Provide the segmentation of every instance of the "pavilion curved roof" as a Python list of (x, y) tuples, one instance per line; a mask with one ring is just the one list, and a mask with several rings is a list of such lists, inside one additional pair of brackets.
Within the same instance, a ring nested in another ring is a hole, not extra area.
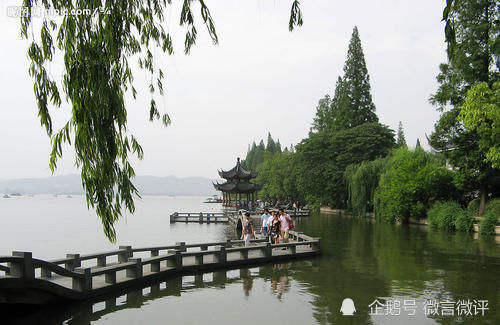
[(258, 173), (257, 172), (249, 171), (245, 169), (241, 166), (240, 159), (241, 158), (237, 158), (237, 163), (235, 167), (228, 171), (223, 171), (225, 170), (218, 171), (220, 177), (228, 180), (237, 179), (241, 179), (248, 180), (257, 177)]
[(214, 188), (217, 190), (228, 193), (251, 193), (259, 190), (263, 187), (262, 186), (258, 184), (247, 182), (241, 182), (232, 181), (221, 184), (219, 183), (213, 183)]

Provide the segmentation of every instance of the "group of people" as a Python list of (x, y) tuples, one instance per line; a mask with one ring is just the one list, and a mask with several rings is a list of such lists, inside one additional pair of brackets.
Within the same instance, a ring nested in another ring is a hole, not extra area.
[[(281, 209), (277, 212), (273, 211), (270, 213), (268, 209), (266, 208), (263, 215), (261, 216), (262, 222), (261, 232), (273, 245), (279, 242), (288, 243), (289, 231), (290, 228), (293, 224), (292, 218)], [(244, 241), (246, 246), (250, 246), (250, 239), (255, 236), (254, 224), (250, 218), (250, 212), (245, 214), (246, 219), (243, 225), (242, 238)]]

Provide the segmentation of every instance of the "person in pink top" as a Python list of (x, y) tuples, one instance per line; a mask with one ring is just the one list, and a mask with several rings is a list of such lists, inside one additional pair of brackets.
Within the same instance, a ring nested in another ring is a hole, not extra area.
[(287, 215), (281, 207), (279, 210), (280, 217), (279, 218), (281, 226), (280, 232), (282, 237), (283, 243), (288, 243), (289, 231), (289, 227), (292, 222), (291, 218), (288, 214)]

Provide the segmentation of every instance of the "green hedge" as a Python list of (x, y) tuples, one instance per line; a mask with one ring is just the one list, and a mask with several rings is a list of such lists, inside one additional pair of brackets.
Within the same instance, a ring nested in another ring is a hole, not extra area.
[(440, 229), (455, 230), (466, 232), (472, 231), (474, 219), (461, 207), (459, 203), (452, 201), (447, 201), (443, 202), (437, 202), (429, 209), (427, 213), (429, 225)]
[(500, 198), (496, 198), (487, 202), (484, 215), (480, 223), (480, 233), (483, 235), (493, 235), (495, 232), (495, 226), (500, 225), (498, 220), (500, 216)]
[(485, 210), (485, 214), (488, 213), (496, 213), (498, 218), (499, 216), (500, 218), (500, 198), (495, 198), (490, 200), (486, 203)]
[(478, 198), (474, 198), (476, 199), (471, 200), (468, 205), (467, 207), (467, 211), (469, 215), (474, 216), (478, 216), (479, 214), (479, 209), (480, 199)]

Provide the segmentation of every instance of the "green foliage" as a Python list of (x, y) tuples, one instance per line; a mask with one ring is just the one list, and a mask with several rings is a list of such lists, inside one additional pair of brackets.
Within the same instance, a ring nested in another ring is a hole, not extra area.
[(297, 153), (298, 185), (303, 197), (310, 203), (323, 203), (335, 208), (345, 208), (347, 203), (347, 191), (344, 180), (344, 174), (348, 165), (361, 163), (366, 160), (373, 160), (377, 158), (386, 156), (394, 146), (394, 133), (389, 128), (378, 123), (367, 123), (350, 129), (340, 130), (328, 129), (317, 133), (313, 133), (296, 146)]
[(400, 120), (398, 127), (396, 142), (396, 146), (397, 148), (405, 146), (407, 146), (402, 123)]
[[(34, 91), (41, 123), (51, 140), (50, 168), (53, 172), (57, 166), (57, 160), (62, 157), (62, 143), (73, 144), (76, 152), (76, 164), (81, 170), (82, 184), (86, 193), (87, 206), (95, 208), (102, 222), (105, 234), (111, 242), (116, 240), (114, 225), (122, 213), (122, 206), (132, 213), (135, 209), (134, 198), (139, 193), (131, 181), (135, 174), (129, 160), (131, 154), (142, 160), (143, 154), (141, 146), (127, 128), (127, 110), (124, 97), (129, 90), (135, 99), (137, 92), (134, 86), (132, 73), (128, 59), (137, 58), (139, 67), (147, 71), (150, 76), (149, 89), (151, 94), (149, 117), (151, 121), (161, 118), (165, 126), (171, 122), (167, 114), (160, 115), (156, 105), (155, 94), (163, 95), (164, 72), (157, 66), (153, 53), (158, 49), (170, 55), (174, 52), (172, 37), (163, 27), (171, 1), (163, 0), (141, 1), (137, 0), (119, 1), (107, 1), (23, 0), (22, 4), (28, 14), (21, 17), (21, 35), (30, 41), (28, 48), (28, 56), (30, 60), (29, 74), (34, 79)], [(195, 43), (198, 33), (192, 6), (195, 1), (183, 0), (179, 23), (186, 28), (184, 51), (187, 55)], [(66, 15), (58, 20), (46, 14), (42, 19), (40, 33), (35, 33), (30, 8), (41, 5), (44, 9), (71, 10), (75, 8), (87, 8), (93, 13), (89, 15)], [(62, 102), (61, 98), (66, 98), (72, 109), (70, 118), (60, 130), (54, 133), (49, 106), (59, 107)], [(198, 0), (201, 18), (213, 42), (218, 43), (214, 22), (204, 0)], [(57, 50), (63, 53), (64, 66), (61, 80), (56, 80), (50, 72), (50, 64)], [(289, 28), (302, 25), (302, 16), (298, 0), (292, 3)]]
[(259, 166), (266, 160), (266, 157), (271, 157), (275, 153), (281, 153), (281, 145), (278, 139), (276, 143), (269, 132), (268, 134), (267, 145), (265, 145), (263, 140), (260, 141), (258, 146), (254, 141), (248, 151), (246, 157), (242, 162), (242, 166), (247, 169), (252, 170), (258, 170)]
[(428, 153), (421, 149), (409, 150), (405, 146), (394, 151), (388, 161), (384, 172), (380, 177), (379, 186), (375, 192), (375, 213), (377, 218), (381, 218), (389, 222), (401, 221), (406, 222), (410, 216), (418, 219), (424, 218), (426, 209), (434, 202), (438, 200), (449, 199), (456, 195), (457, 191), (452, 182), (453, 178), (453, 172), (443, 167), (439, 159), (434, 154)]
[(259, 174), (255, 182), (264, 185), (259, 192), (259, 198), (266, 200), (284, 199), (290, 197), (295, 200), (300, 199), (296, 182), (296, 170), (294, 162), (294, 154), (289, 152), (285, 153), (277, 153), (273, 154), (269, 153), (270, 156), (259, 166), (258, 170)]
[[(446, 23), (445, 30), (445, 38), (448, 44), (448, 57), (453, 66), (456, 68), (466, 84), (472, 85), (478, 82), (491, 82), (492, 73), (495, 68), (498, 72), (500, 52), (500, 27), (498, 23), (500, 16), (500, 7), (497, 0), (481, 0), (469, 1), (447, 0), (447, 4), (443, 12), (443, 19)], [(494, 77), (498, 78), (498, 74)]]
[[(445, 34), (448, 45), (448, 63), (440, 65), (440, 72), (437, 78), (439, 87), (430, 100), (443, 112), (429, 139), (429, 144), (443, 154), (458, 172), (456, 182), (464, 192), (473, 193), (479, 189), (483, 204), (490, 193), (499, 192), (495, 189), (500, 179), (500, 171), (493, 168), (489, 160), (485, 160), (485, 147), (481, 140), (482, 136), (474, 129), (465, 128), (460, 118), (462, 107), (469, 89), (479, 83), (485, 82), (490, 86), (500, 78), (499, 68), (500, 48), (500, 24), (496, 23), (500, 20), (500, 8), (497, 0), (484, 0), (468, 1), (448, 0), (443, 15), (443, 19), (446, 23)], [(473, 102), (481, 102), (476, 98)], [(495, 155), (495, 148), (491, 154)]]
[(495, 82), (490, 89), (487, 83), (483, 82), (474, 86), (468, 91), (466, 99), (459, 115), (459, 119), (464, 122), (464, 125), (471, 130), (476, 131), (479, 136), (478, 142), (479, 148), (485, 156), (485, 162), (489, 162), (495, 168), (500, 169), (500, 82)]
[(476, 199), (471, 200), (467, 206), (467, 213), (472, 216), (478, 216), (479, 214), (479, 209), (480, 199), (478, 198), (474, 198)]
[(332, 110), (332, 101), (328, 93), (325, 97), (319, 100), (316, 110), (316, 115), (313, 120), (313, 124), (310, 131), (319, 131), (323, 130), (333, 123), (334, 117)]
[(271, 132), (268, 132), (267, 147), (266, 145), (265, 150), (269, 152), (275, 154), (273, 153), (277, 152), (276, 144), (273, 139), (270, 133)]
[(351, 128), (366, 123), (378, 122), (378, 118), (375, 112), (375, 106), (372, 100), (371, 93), (371, 88), (367, 69), (357, 27), (354, 27), (348, 50), (347, 57), (343, 70), (344, 74), (342, 78), (338, 77), (333, 98), (327, 95), (319, 101), (316, 114), (311, 130), (313, 132), (318, 132), (328, 128), (339, 130)]
[(417, 138), (416, 144), (415, 148), (421, 148), (421, 146), (419, 138)]
[(365, 216), (367, 211), (373, 211), (374, 198), (374, 194), (379, 182), (380, 175), (384, 170), (387, 162), (387, 158), (380, 158), (373, 161), (364, 161), (359, 164), (349, 165), (346, 169), (344, 174), (348, 192), (348, 209), (352, 211), (355, 215), (361, 216)]
[(460, 204), (454, 201), (447, 201), (445, 202), (436, 202), (428, 212), (427, 212), (429, 224), (434, 227), (442, 229), (451, 230), (455, 230), (463, 232), (471, 232), (473, 229), (474, 218), (466, 211), (462, 208)]
[(489, 200), (485, 208), (485, 213), (491, 213), (489, 212), (496, 214), (499, 218), (500, 216), (500, 198), (496, 198)]
[(495, 227), (499, 225), (500, 224), (498, 220), (499, 218), (499, 211), (490, 210), (484, 214), (479, 226), (481, 235), (491, 235), (495, 234)]
[(378, 122), (378, 118), (375, 112), (375, 106), (372, 101), (371, 92), (370, 80), (367, 69), (357, 27), (354, 27), (350, 42), (346, 61), (344, 67), (344, 75), (340, 86), (341, 88), (337, 101), (336, 116), (335, 124), (337, 128), (351, 128), (365, 123)]
[(455, 228), (457, 231), (466, 232), (472, 232), (473, 230), (473, 225), (475, 221), (475, 219), (470, 215), (466, 212), (463, 213), (458, 215), (455, 221)]

